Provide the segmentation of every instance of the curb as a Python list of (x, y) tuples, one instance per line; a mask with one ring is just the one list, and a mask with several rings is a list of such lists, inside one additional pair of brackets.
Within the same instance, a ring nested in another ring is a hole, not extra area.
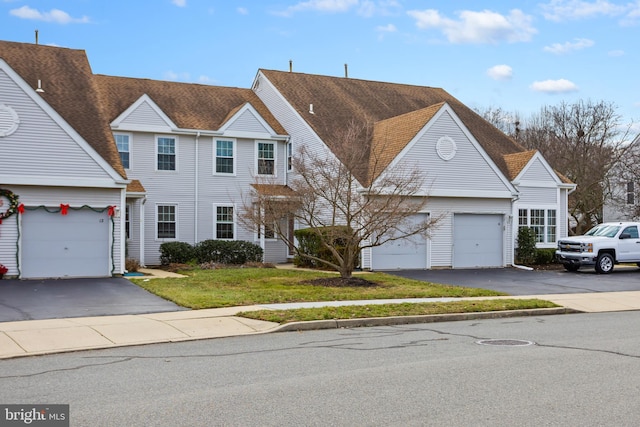
[(276, 332), (305, 331), (325, 329), (333, 329), (378, 326), (444, 322), (481, 319), (488, 319), (533, 316), (584, 313), (581, 311), (564, 307), (557, 308), (549, 308), (522, 310), (513, 310), (482, 312), (459, 313), (428, 315), (385, 317), (360, 318), (354, 319), (338, 319), (296, 322), (284, 324), (269, 331), (269, 333)]

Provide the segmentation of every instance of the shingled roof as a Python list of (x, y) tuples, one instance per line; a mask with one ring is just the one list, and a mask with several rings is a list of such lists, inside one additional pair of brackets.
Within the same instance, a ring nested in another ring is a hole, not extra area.
[(248, 103), (256, 110), (278, 135), (285, 135), (286, 131), (252, 90), (248, 89), (143, 79), (96, 75), (95, 77), (100, 95), (110, 123), (141, 97), (146, 94), (179, 128), (199, 130), (219, 130), (230, 117), (230, 113), (236, 112), (243, 106)]
[(91, 69), (84, 50), (79, 50), (33, 44), (0, 41), (0, 57), (30, 86), (36, 90), (39, 79), (44, 92), (38, 93), (104, 160), (108, 162), (119, 175), (126, 179), (126, 172), (122, 166), (109, 124), (101, 108)]
[[(346, 127), (354, 121), (374, 124), (374, 134), (379, 134), (384, 126), (387, 132), (398, 132), (397, 140), (386, 146), (385, 160), (393, 159), (411, 139), (419, 129), (423, 127), (444, 102), (449, 105), (505, 176), (509, 177), (512, 173), (505, 160), (505, 155), (527, 151), (522, 146), (489, 123), (476, 113), (443, 89), (428, 87), (327, 76), (269, 70), (259, 70), (277, 89), (292, 106), (308, 123), (323, 141), (331, 148), (333, 128)], [(313, 104), (313, 114), (309, 113), (310, 104)]]

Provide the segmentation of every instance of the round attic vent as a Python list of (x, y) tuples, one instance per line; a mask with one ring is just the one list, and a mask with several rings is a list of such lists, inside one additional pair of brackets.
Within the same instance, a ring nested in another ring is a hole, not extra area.
[(16, 112), (10, 107), (4, 104), (0, 104), (0, 137), (5, 137), (10, 135), (16, 131), (20, 123), (19, 118)]
[(444, 160), (448, 161), (454, 158), (456, 154), (457, 150), (457, 146), (454, 140), (450, 137), (446, 135), (438, 139), (436, 146), (436, 150), (439, 157)]

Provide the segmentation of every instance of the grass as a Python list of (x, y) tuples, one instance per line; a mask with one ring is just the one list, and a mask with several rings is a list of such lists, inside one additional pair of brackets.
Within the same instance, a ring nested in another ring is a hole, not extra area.
[[(279, 303), (409, 298), (502, 296), (507, 294), (489, 290), (431, 283), (413, 280), (382, 273), (361, 273), (363, 278), (378, 285), (370, 287), (325, 286), (309, 284), (308, 281), (320, 278), (336, 277), (336, 273), (267, 268), (229, 268), (212, 270), (191, 269), (178, 272), (188, 277), (158, 279), (130, 278), (134, 283), (151, 292), (184, 307), (197, 309)], [(367, 305), (278, 310), (249, 311), (238, 314), (243, 317), (280, 323), (330, 319), (345, 319), (497, 311), (559, 307), (553, 303), (535, 299), (496, 299), (492, 300), (482, 300), (424, 303), (372, 304)]]
[(335, 277), (335, 273), (266, 268), (230, 268), (228, 269), (204, 270), (197, 269), (179, 272), (189, 277), (145, 280), (143, 278), (131, 280), (136, 284), (153, 293), (184, 307), (196, 309), (276, 303), (378, 299), (493, 296), (506, 294), (489, 290), (437, 284), (413, 280), (382, 273), (362, 273), (367, 280), (374, 282), (379, 286), (371, 287), (340, 287), (318, 286), (302, 283), (305, 281), (323, 277)]
[(534, 299), (500, 299), (498, 300), (487, 300), (423, 303), (408, 303), (373, 305), (310, 308), (283, 310), (263, 310), (242, 312), (237, 314), (242, 317), (279, 323), (286, 323), (302, 321), (319, 320), (348, 319), (378, 317), (407, 316), (459, 313), (482, 312), (559, 307), (555, 303)]

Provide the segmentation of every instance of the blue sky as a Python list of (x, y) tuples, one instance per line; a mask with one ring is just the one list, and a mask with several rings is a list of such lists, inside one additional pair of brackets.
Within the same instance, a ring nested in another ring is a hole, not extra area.
[[(614, 102), (625, 123), (640, 122), (640, 48), (640, 0), (555, 0), (521, 1), (435, 0), (429, 1), (373, 0), (0, 0), (0, 40), (33, 43), (38, 29), (39, 43), (86, 50), (94, 73), (249, 88), (259, 68), (287, 70), (292, 59), (294, 71), (343, 77), (348, 63), (349, 77), (443, 88), (472, 108), (497, 107), (526, 116), (537, 111), (543, 106), (580, 100)], [(636, 123), (634, 131), (640, 133), (640, 124)]]

